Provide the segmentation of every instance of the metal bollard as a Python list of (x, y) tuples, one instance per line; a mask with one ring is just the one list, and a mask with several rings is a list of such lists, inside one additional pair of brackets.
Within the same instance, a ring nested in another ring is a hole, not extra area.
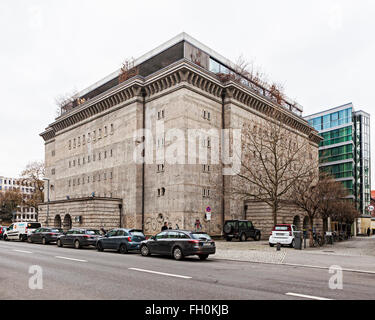
[(277, 251), (280, 251), (281, 249), (281, 244), (279, 243), (277, 243)]
[(306, 249), (306, 237), (304, 237), (304, 249)]

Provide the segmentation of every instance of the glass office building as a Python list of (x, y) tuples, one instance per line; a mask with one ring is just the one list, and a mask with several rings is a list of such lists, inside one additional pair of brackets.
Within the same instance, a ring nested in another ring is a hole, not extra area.
[(370, 203), (371, 178), (370, 155), (370, 115), (362, 111), (354, 111), (353, 104), (348, 104), (305, 117), (309, 124), (317, 130), (324, 139), (321, 143), (319, 149), (319, 162), (320, 170), (330, 173), (348, 189), (350, 197), (355, 201), (362, 215), (357, 227), (358, 231), (362, 234), (367, 227), (367, 220), (371, 221), (371, 216), (368, 210)]

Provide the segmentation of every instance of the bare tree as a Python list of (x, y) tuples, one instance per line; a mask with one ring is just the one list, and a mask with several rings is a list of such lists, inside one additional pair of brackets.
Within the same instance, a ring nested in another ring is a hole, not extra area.
[(345, 196), (345, 191), (340, 183), (336, 181), (330, 176), (324, 173), (319, 173), (317, 169), (312, 175), (298, 181), (293, 187), (294, 193), (292, 200), (292, 202), (305, 212), (309, 219), (309, 232), (310, 246), (313, 246), (313, 232), (314, 220), (318, 218), (323, 218), (323, 235), (327, 230), (327, 219), (336, 211), (335, 203), (341, 199), (341, 197)]
[(298, 135), (287, 128), (284, 124), (283, 118), (275, 113), (271, 117), (275, 121), (269, 121), (259, 124), (247, 125), (243, 126), (242, 138), (241, 171), (236, 177), (235, 181), (232, 186), (232, 194), (242, 197), (246, 201), (258, 201), (266, 203), (272, 210), (272, 216), (274, 224), (277, 224), (277, 218), (279, 210), (286, 204), (290, 204), (290, 200), (293, 195), (293, 188), (297, 182), (311, 175), (312, 171), (317, 170), (317, 164), (313, 164), (312, 155), (310, 152), (310, 146), (307, 139)]
[(57, 106), (56, 115), (58, 117), (74, 108), (77, 104), (77, 99), (76, 97), (78, 93), (75, 89), (71, 91), (71, 92), (60, 95), (55, 98), (55, 102)]
[(34, 208), (36, 213), (38, 213), (38, 207), (40, 203), (44, 202), (44, 183), (43, 179), (45, 176), (45, 167), (44, 162), (40, 161), (41, 162), (35, 162), (29, 163), (26, 167), (22, 172), (20, 181), (23, 183), (27, 183), (35, 188), (35, 192), (31, 194), (30, 198), (25, 199), (25, 205), (29, 207)]
[(321, 192), (320, 190), (321, 195), (319, 212), (321, 217), (323, 221), (323, 234), (325, 234), (328, 228), (328, 218), (334, 216), (337, 210), (337, 206), (336, 204), (346, 197), (348, 193), (341, 182), (336, 181), (333, 177), (327, 174), (322, 172), (320, 175), (320, 179), (323, 183), (320, 183)]
[(122, 63), (121, 72), (119, 76), (119, 83), (121, 83), (139, 74), (139, 69), (136, 65), (135, 67), (135, 62), (134, 58), (129, 58), (131, 59), (127, 59)]
[(13, 190), (9, 190), (0, 193), (0, 217), (2, 221), (4, 221), (11, 222), (12, 220), (13, 214), (16, 210), (18, 206), (20, 206), (23, 202), (23, 198), (22, 193), (18, 190), (20, 189), (11, 189)]
[(331, 216), (332, 220), (338, 222), (340, 231), (342, 228), (342, 224), (350, 224), (354, 223), (355, 219), (359, 217), (360, 215), (359, 211), (356, 209), (355, 204), (351, 199), (340, 199), (333, 204), (334, 208), (333, 212)]

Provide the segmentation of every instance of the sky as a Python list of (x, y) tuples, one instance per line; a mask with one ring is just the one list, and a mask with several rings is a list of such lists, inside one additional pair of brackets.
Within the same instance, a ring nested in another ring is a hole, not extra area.
[[(375, 37), (375, 2), (371, 0), (298, 0), (226, 1), (216, 0), (166, 1), (66, 0), (0, 0), (0, 176), (17, 177), (28, 163), (44, 159), (44, 142), (39, 135), (55, 119), (57, 107), (55, 103), (56, 97), (77, 90), (82, 90), (121, 67), (121, 63), (126, 59), (139, 57), (180, 33), (185, 32), (232, 61), (236, 61), (239, 56), (260, 66), (269, 78), (284, 85), (287, 96), (299, 102), (304, 108), (304, 115), (308, 115), (330, 108), (351, 102), (356, 110), (363, 110), (371, 114), (374, 109)], [(375, 184), (375, 113), (371, 121), (372, 131), (372, 180)]]

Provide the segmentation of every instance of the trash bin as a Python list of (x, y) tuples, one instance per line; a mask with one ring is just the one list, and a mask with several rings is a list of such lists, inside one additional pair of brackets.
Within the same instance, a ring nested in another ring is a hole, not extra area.
[(294, 234), (295, 247), (293, 247), (297, 250), (302, 250), (302, 244), (303, 236), (303, 232), (301, 231), (295, 231)]

